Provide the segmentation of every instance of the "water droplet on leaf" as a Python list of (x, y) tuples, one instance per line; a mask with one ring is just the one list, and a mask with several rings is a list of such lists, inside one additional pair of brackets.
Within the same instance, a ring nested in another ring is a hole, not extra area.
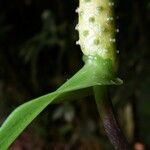
[(116, 51), (118, 55), (120, 52), (119, 50)]
[(76, 45), (80, 45), (80, 41), (76, 41)]
[(74, 11), (77, 13), (79, 13), (80, 10), (79, 7)]
[(119, 29), (116, 29), (116, 32), (119, 33)]

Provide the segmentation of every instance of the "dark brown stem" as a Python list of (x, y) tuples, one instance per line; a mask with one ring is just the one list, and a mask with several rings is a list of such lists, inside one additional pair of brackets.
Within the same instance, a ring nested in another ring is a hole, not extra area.
[(96, 102), (98, 109), (100, 117), (103, 123), (104, 128), (108, 137), (110, 141), (113, 145), (115, 149), (116, 150), (130, 150), (129, 144), (128, 143), (125, 137), (122, 132), (117, 120), (116, 119), (114, 113), (112, 104), (110, 98), (108, 96), (107, 87), (105, 86), (95, 86), (94, 89), (95, 94)]

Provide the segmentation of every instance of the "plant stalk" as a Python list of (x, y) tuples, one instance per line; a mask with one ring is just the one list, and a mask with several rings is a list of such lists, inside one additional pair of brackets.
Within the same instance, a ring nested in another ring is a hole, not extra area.
[(123, 134), (123, 132), (122, 132), (118, 122), (116, 119), (113, 108), (112, 103), (108, 95), (108, 91), (107, 86), (95, 86), (94, 89), (95, 96), (96, 102), (100, 117), (103, 123), (104, 128), (109, 139), (113, 146), (114, 146), (115, 150), (130, 150), (130, 147), (127, 140)]

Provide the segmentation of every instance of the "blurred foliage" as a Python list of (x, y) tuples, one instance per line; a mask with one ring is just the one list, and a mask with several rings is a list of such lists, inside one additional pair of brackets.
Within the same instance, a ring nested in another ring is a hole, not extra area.
[[(75, 41), (78, 39), (78, 35), (74, 28), (77, 22), (77, 15), (74, 11), (78, 5), (78, 1), (52, 0), (20, 0), (1, 0), (0, 3), (0, 123), (2, 123), (8, 115), (15, 107), (29, 99), (34, 98), (54, 90), (78, 70), (83, 65), (81, 52), (79, 47), (75, 45)], [(120, 31), (116, 38), (118, 38), (117, 45), (119, 50), (118, 73), (125, 83), (121, 86), (110, 90), (112, 98), (118, 117), (127, 136), (131, 143), (138, 141), (143, 142), (146, 148), (150, 150), (150, 136), (149, 132), (150, 120), (150, 94), (149, 90), (150, 80), (150, 71), (149, 67), (150, 61), (149, 41), (150, 29), (150, 2), (146, 0), (141, 1), (129, 0), (124, 1), (116, 0), (116, 24)], [(30, 150), (34, 148), (35, 150), (52, 149), (56, 150), (65, 149), (83, 149), (87, 150), (112, 149), (110, 144), (104, 133), (103, 128), (99, 119), (95, 104), (92, 97), (89, 97), (85, 100), (81, 100), (63, 104), (49, 106), (25, 131), (11, 147), (12, 150), (19, 148)]]

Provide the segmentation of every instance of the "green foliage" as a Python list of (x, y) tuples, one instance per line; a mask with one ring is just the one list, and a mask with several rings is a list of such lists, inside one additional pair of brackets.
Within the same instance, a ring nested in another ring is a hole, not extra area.
[[(121, 84), (121, 80), (117, 79), (114, 75), (111, 69), (112, 69), (112, 65), (110, 60), (106, 60), (98, 57), (90, 58), (86, 59), (86, 63), (84, 67), (76, 74), (69, 80), (65, 83), (57, 90), (56, 91), (25, 103), (19, 107), (9, 116), (0, 129), (0, 139), (2, 139), (0, 142), (0, 146), (1, 150), (3, 150), (7, 149), (10, 145), (16, 138), (31, 122), (45, 107), (51, 103), (60, 102), (65, 99), (68, 98), (72, 99), (74, 93), (74, 95), (76, 95), (75, 99), (79, 96), (83, 96), (88, 95), (91, 93), (93, 93), (86, 89), (96, 85), (106, 85)], [(84, 88), (84, 91), (80, 90)], [(73, 94), (72, 92), (73, 90), (74, 92)]]

